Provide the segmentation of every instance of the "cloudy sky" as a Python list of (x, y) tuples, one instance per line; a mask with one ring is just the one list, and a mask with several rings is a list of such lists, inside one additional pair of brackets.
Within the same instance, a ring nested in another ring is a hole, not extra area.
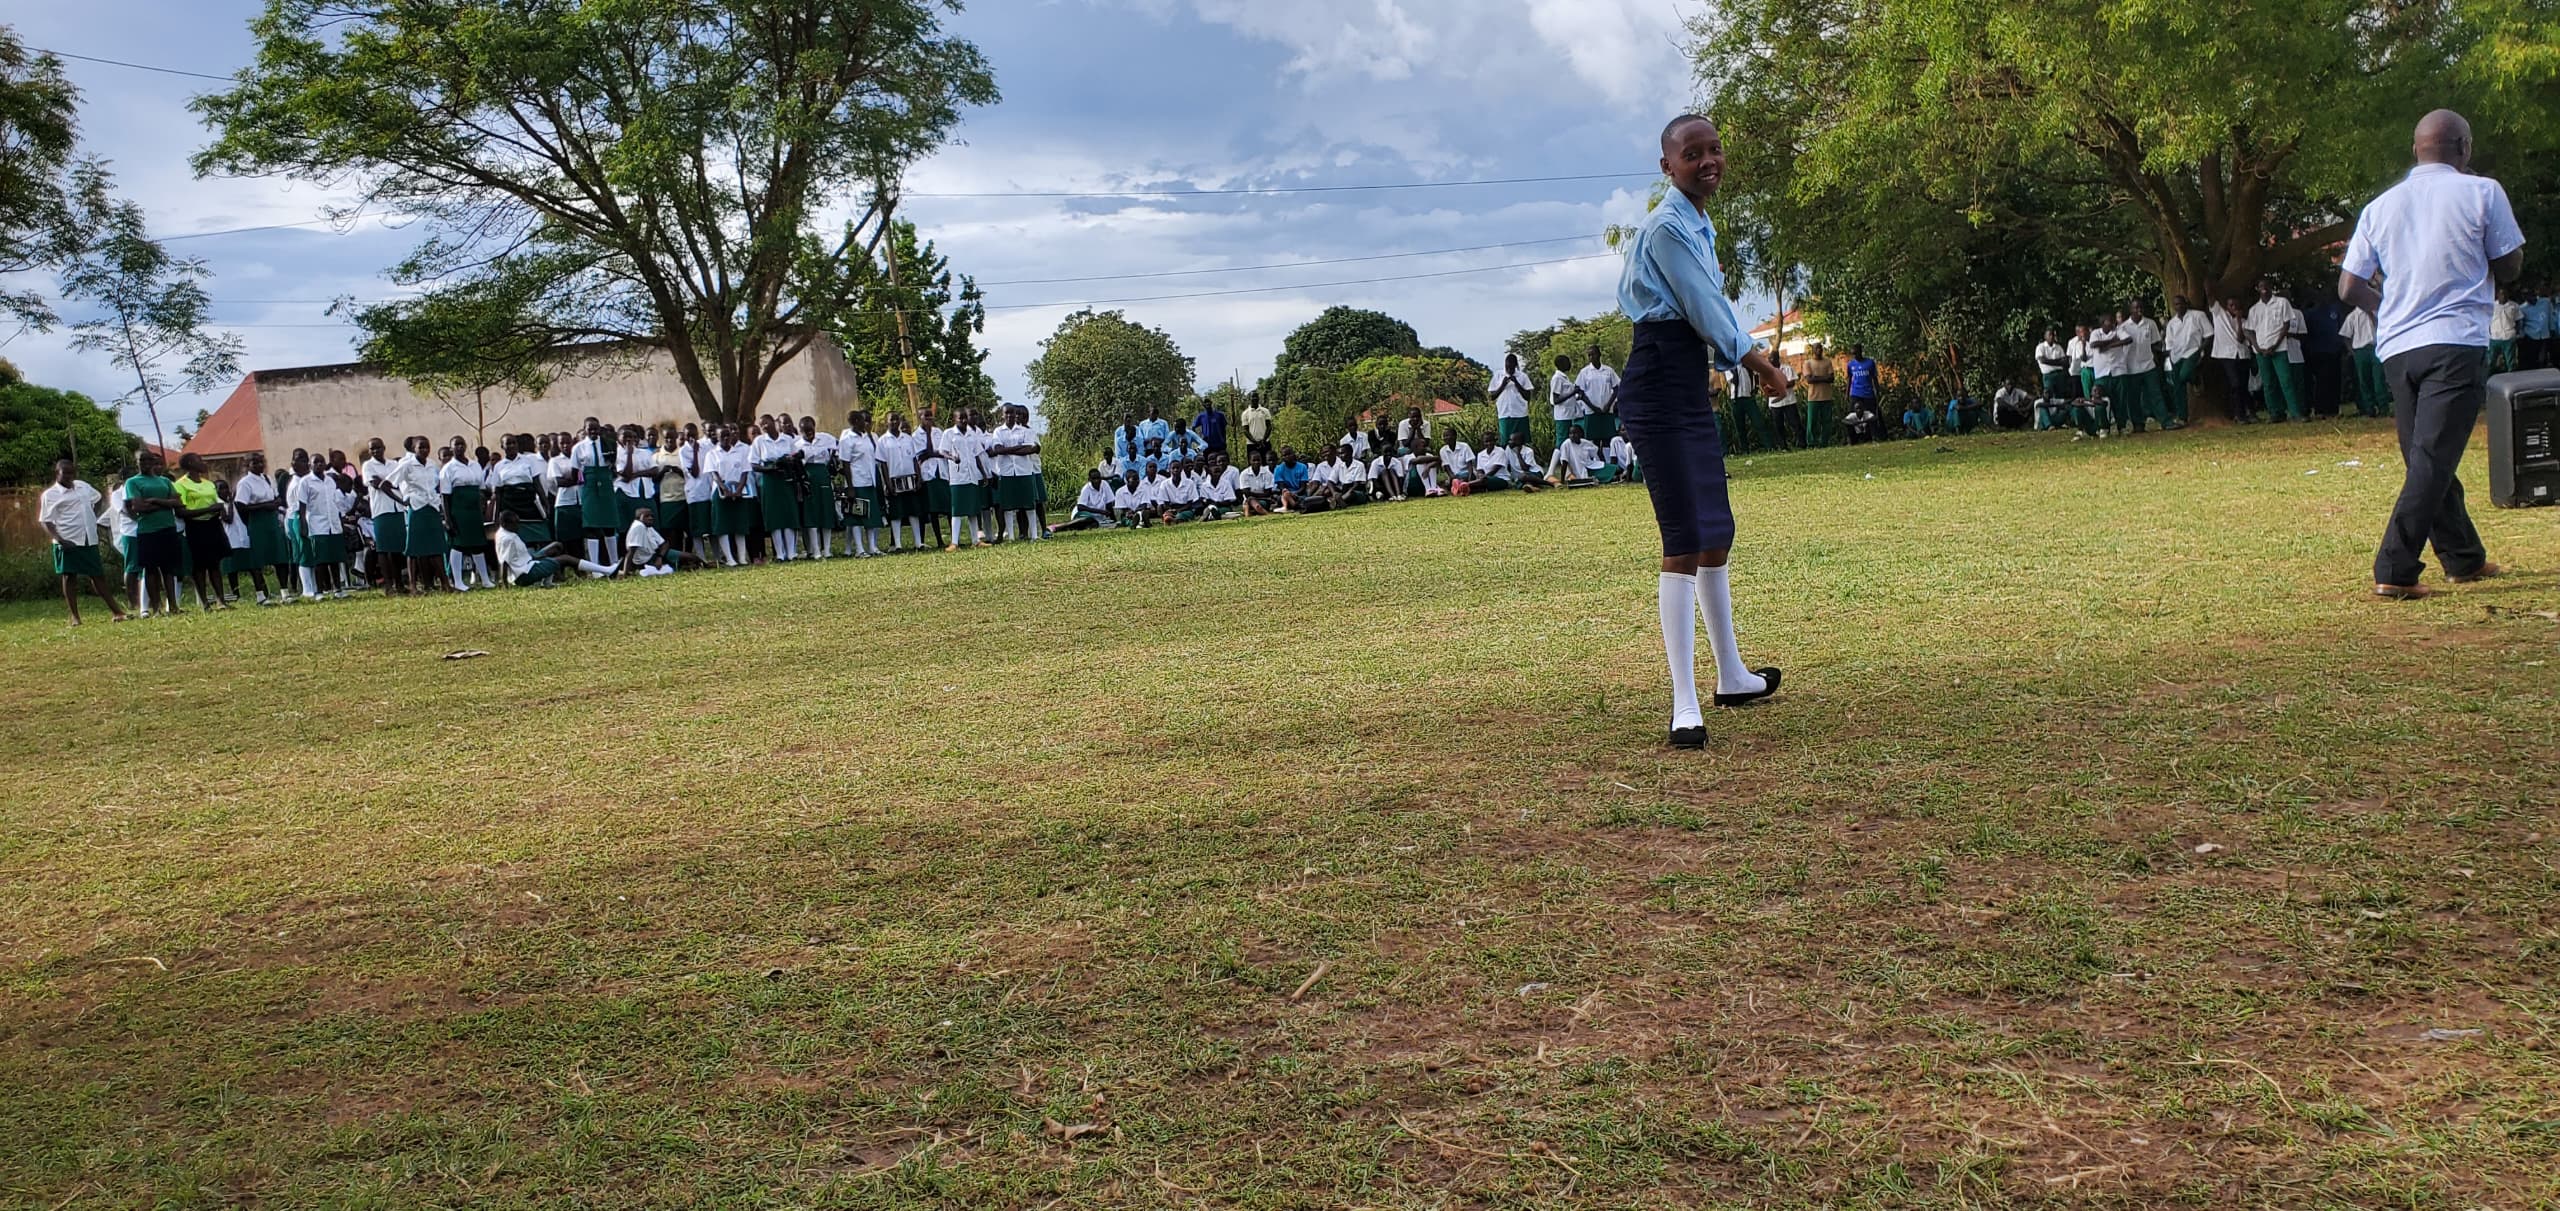
[[(990, 57), (1005, 100), (965, 118), (960, 140), (909, 176), (910, 194), (1367, 185), (1625, 173), (1603, 181), (1203, 198), (913, 198), (906, 209), (960, 269), (988, 284), (990, 369), (1007, 398), (1021, 398), (1022, 368), (1072, 303), (1265, 288), (1254, 292), (1117, 304), (1134, 318), (1165, 329), (1197, 362), (1203, 383), (1265, 373), (1288, 330), (1335, 302), (1380, 308), (1412, 322), (1427, 344), (1450, 344), (1489, 360), (1512, 331), (1611, 307), (1617, 266), (1596, 237), (1606, 225), (1640, 217), (1661, 119), (1689, 103), (1694, 89), (1678, 44), (1692, 0), (978, 0), (951, 23)], [(330, 297), (383, 295), (382, 273), (417, 237), (377, 223), (344, 232), (318, 227), (178, 239), (170, 249), (209, 262), (218, 320), (244, 337), (250, 369), (350, 361), (349, 332), (323, 314)], [(206, 140), (185, 101), (217, 83), (73, 60), (85, 136), (165, 236), (315, 219), (325, 194), (273, 180), (194, 180), (184, 160)], [(255, 0), (89, 0), (17, 7), (8, 18), (28, 46), (222, 75), (249, 59)], [(103, 358), (72, 355), (58, 335), (22, 335), (0, 350), (38, 381), (112, 398), (127, 387)], [(1119, 276), (1276, 264), (1290, 268), (1149, 277)], [(1323, 266), (1299, 262), (1439, 252)]]

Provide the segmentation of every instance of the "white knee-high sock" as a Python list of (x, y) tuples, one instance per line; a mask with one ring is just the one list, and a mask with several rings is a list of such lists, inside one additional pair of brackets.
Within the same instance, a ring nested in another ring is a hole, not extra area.
[(461, 552), (448, 550), (446, 560), (449, 583), (456, 587), (467, 587), (464, 558)]
[(299, 576), (302, 589), (302, 593), (305, 598), (315, 598), (318, 594), (317, 581), (314, 569), (310, 566), (306, 565), (298, 567)]
[(593, 538), (586, 538), (583, 544), (586, 560), (591, 562), (597, 560), (601, 553), (601, 540)]
[(578, 561), (578, 570), (592, 577), (603, 578), (609, 577), (616, 571), (613, 567), (590, 560), (583, 559)]
[(621, 558), (620, 543), (619, 539), (615, 537), (608, 537), (603, 540), (605, 554), (603, 562), (610, 564), (618, 564)]
[(822, 530), (814, 527), (806, 528), (804, 543), (806, 548), (814, 558), (823, 560), (829, 556), (831, 543)]
[(1704, 723), (1695, 678), (1696, 608), (1699, 579), (1690, 575), (1666, 572), (1660, 574), (1658, 593), (1659, 618), (1673, 687), (1673, 729), (1698, 726)]
[(1704, 621), (1717, 667), (1717, 686), (1720, 693), (1756, 693), (1766, 688), (1766, 681), (1746, 667), (1739, 653), (1733, 622), (1728, 567), (1700, 568), (1698, 577), (1700, 613)]
[(488, 555), (475, 552), (471, 557), (471, 563), (474, 572), (484, 587), (496, 587)]

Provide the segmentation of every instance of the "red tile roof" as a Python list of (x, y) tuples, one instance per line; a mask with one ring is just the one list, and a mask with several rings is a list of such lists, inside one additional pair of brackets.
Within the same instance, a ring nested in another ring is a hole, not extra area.
[(264, 449), (256, 373), (244, 378), (222, 405), (214, 411), (201, 428), (186, 444), (186, 450), (210, 456), (244, 453)]

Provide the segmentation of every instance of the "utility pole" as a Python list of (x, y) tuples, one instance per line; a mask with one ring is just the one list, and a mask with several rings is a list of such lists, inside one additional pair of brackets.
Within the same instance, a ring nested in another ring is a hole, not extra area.
[(887, 276), (896, 304), (895, 322), (901, 361), (901, 377), (910, 411), (917, 417), (919, 425), (928, 424), (920, 400), (918, 372), (915, 367), (907, 313), (903, 305), (904, 300), (894, 226), (895, 193), (884, 180), (878, 185), (883, 197), (884, 246), (887, 263)]

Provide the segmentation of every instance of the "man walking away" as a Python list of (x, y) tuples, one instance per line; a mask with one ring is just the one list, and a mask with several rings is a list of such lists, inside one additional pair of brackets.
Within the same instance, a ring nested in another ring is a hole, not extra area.
[(2341, 265), (2339, 296), (2375, 317), (2384, 376), (2391, 391), (2405, 470), (2404, 484), (2376, 557), (2373, 593), (2382, 599), (2407, 600), (2428, 595), (2420, 583), (2423, 549), (2431, 544), (2448, 579), (2461, 584), (2497, 575), (2468, 514), (2456, 471), (2483, 405), (2494, 279), (2511, 282), (2521, 267), (2524, 240), (2506, 193), (2496, 181), (2467, 173), (2473, 149), (2469, 124), (2453, 111), (2438, 109), (2419, 121), (2413, 140), (2414, 167), (2406, 178), (2364, 208)]

